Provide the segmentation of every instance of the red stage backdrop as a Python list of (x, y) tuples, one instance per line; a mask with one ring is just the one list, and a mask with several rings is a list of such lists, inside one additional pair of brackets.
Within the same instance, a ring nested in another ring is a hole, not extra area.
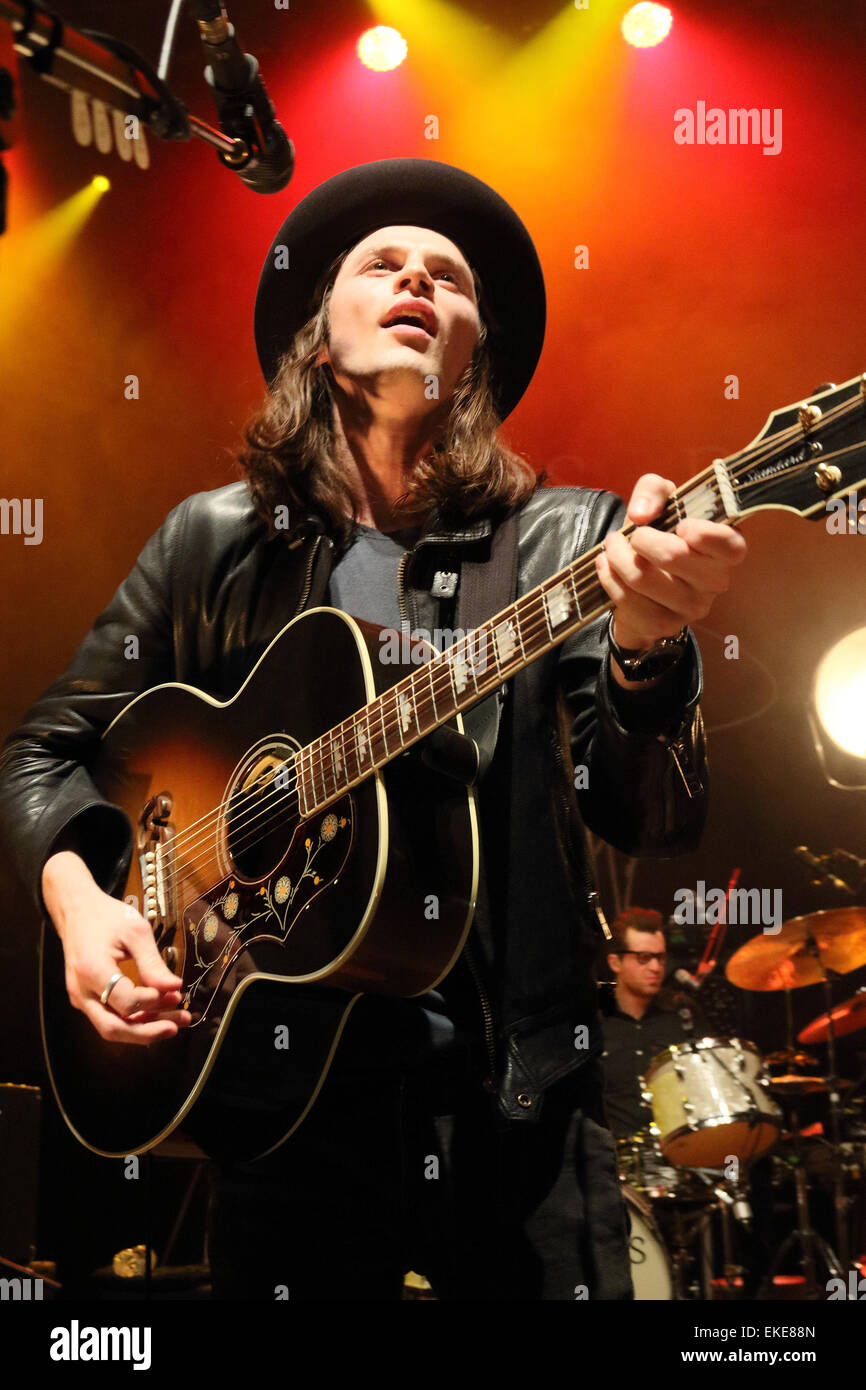
[[(618, 33), (625, 4), (376, 4), (233, 1), (229, 10), (245, 48), (255, 53), (297, 153), (296, 175), (285, 192), (269, 198), (251, 194), (201, 143), (163, 143), (148, 133), (149, 169), (75, 142), (67, 98), (18, 64), (18, 141), (9, 155), (9, 231), (0, 241), (1, 495), (43, 500), (42, 543), (0, 535), (3, 665), (0, 724), (4, 734), (65, 664), (150, 535), (181, 497), (234, 480), (233, 453), (243, 422), (263, 393), (252, 333), (252, 305), (262, 257), (287, 210), (318, 182), (351, 165), (388, 156), (421, 156), (459, 165), (494, 185), (519, 211), (536, 241), (549, 289), (549, 331), (539, 371), (503, 435), (555, 483), (585, 483), (627, 494), (639, 473), (652, 469), (681, 482), (715, 457), (739, 450), (758, 432), (770, 410), (866, 370), (862, 250), (866, 237), (862, 150), (864, 33), (861, 5), (790, 3), (676, 3), (673, 32), (656, 50), (630, 49)], [(636, 869), (633, 900), (670, 911), (675, 887), (726, 884), (732, 866), (742, 867), (742, 885), (784, 889), (785, 916), (826, 904), (789, 857), (793, 843), (864, 850), (864, 800), (826, 788), (809, 742), (804, 705), (816, 661), (833, 640), (866, 621), (866, 540), (775, 515), (748, 525), (751, 557), (699, 636), (705, 653), (713, 799), (707, 837), (697, 856)], [(33, 923), (5, 865), (8, 903), (0, 949), (17, 1003), (4, 1006), (0, 1074), (19, 1081), (36, 1066), (35, 1048), (20, 1044), (32, 1024)], [(114, 32), (156, 60), (167, 4), (62, 0), (68, 22)], [(194, 23), (185, 14), (169, 81), (194, 113), (213, 120)], [(389, 74), (360, 66), (353, 46), (363, 28), (378, 22), (396, 24), (410, 43), (406, 63)], [(759, 141), (701, 144), (711, 109), (754, 108), (765, 114)], [(112, 180), (101, 199), (80, 193), (98, 173)], [(723, 658), (723, 637), (739, 637), (739, 660)]]

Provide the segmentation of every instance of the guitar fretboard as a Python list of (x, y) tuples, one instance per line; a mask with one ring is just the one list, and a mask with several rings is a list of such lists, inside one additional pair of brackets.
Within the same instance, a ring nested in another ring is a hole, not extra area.
[[(460, 636), (449, 649), (422, 664), (346, 720), (301, 750), (296, 761), (300, 810), (304, 816), (311, 816), (447, 721), (495, 691), (502, 683), (610, 609), (612, 603), (598, 579), (595, 560), (604, 547), (597, 545), (479, 627)], [(674, 493), (653, 526), (671, 532), (687, 516), (723, 521), (738, 510), (724, 465), (719, 461)], [(406, 625), (400, 637), (405, 658), (412, 660), (413, 641)], [(635, 528), (631, 522), (623, 528), (626, 535)]]

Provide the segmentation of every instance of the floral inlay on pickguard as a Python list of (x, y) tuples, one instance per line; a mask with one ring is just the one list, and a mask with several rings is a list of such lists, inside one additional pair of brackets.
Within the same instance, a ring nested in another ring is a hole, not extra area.
[(205, 1016), (224, 975), (235, 959), (255, 941), (265, 938), (284, 944), (301, 910), (332, 883), (345, 864), (353, 840), (351, 798), (340, 807), (340, 813), (329, 812), (302, 828), (307, 832), (302, 841), (295, 841), (273, 874), (257, 886), (231, 877), (215, 890), (216, 896), (198, 900), (183, 914), (186, 943), (184, 970), (186, 988), (180, 1007), (197, 1012), (197, 1023)]

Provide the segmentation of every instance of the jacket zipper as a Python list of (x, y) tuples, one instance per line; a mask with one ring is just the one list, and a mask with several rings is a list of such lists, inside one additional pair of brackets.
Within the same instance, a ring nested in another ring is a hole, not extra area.
[[(612, 940), (612, 935), (601, 907), (599, 893), (586, 872), (582, 872), (581, 879), (585, 897), (591, 911), (594, 915), (599, 930), (607, 941)], [(563, 785), (566, 778), (566, 770), (561, 746), (558, 737), (554, 740), (554, 756), (560, 771), (557, 787), (559, 800), (563, 815), (563, 834), (568, 834), (571, 810)], [(589, 856), (589, 847), (584, 842), (584, 855)]]
[(303, 610), (309, 596), (311, 585), (313, 568), (314, 562), (322, 537), (318, 535), (311, 550), (307, 565), (304, 588), (295, 615), (296, 616)]
[(408, 623), (408, 616), (406, 608), (404, 593), (404, 573), (406, 564), (410, 555), (414, 553), (414, 547), (413, 550), (404, 552), (400, 559), (397, 577), (398, 601), (400, 615), (402, 623)]
[(492, 1008), (480, 975), (468, 938), (462, 950), (479, 996), (483, 1019), (484, 1037), (489, 1067), (489, 1073), (482, 1083), (483, 1088), (489, 1092), (496, 1092), (498, 1088), (496, 1072), (495, 1033)]
[[(666, 742), (680, 776), (690, 799), (702, 790), (702, 784), (691, 762), (686, 744), (685, 731), (670, 740), (665, 740), (664, 735), (659, 735), (660, 741)], [(678, 754), (682, 755), (682, 763), (680, 758)]]
[[(483, 1018), (483, 1029), (489, 1067), (489, 1073), (482, 1083), (484, 1089), (490, 1092), (497, 1092), (496, 1071), (495, 1033), (492, 1007), (485, 989), (468, 938), (463, 949), (463, 953), (478, 994)], [(402, 554), (398, 567), (397, 581), (399, 610), (402, 622), (408, 624), (409, 620), (404, 585), (405, 568), (409, 559), (415, 552), (414, 547)]]

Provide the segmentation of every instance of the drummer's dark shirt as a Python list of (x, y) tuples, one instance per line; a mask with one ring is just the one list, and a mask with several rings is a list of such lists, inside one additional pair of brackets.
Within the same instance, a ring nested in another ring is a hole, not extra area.
[(702, 1036), (694, 1010), (683, 1002), (679, 1008), (667, 1003), (664, 1008), (653, 1000), (641, 1020), (621, 1011), (617, 1005), (613, 988), (602, 990), (600, 1001), (601, 1019), (605, 1048), (603, 1055), (605, 1109), (610, 1129), (617, 1138), (648, 1130), (653, 1119), (652, 1106), (641, 1099), (641, 1078), (655, 1057), (673, 1044)]

